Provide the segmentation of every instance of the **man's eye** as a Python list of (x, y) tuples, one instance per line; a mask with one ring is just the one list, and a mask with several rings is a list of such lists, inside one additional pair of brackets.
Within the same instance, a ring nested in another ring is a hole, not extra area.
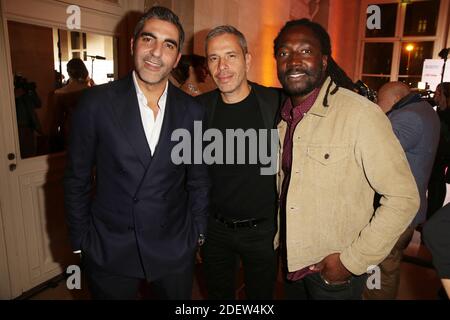
[(213, 62), (217, 61), (217, 57), (209, 57), (209, 61), (212, 62)]
[(165, 45), (167, 48), (172, 50), (175, 49), (175, 45), (171, 43), (167, 42)]
[(142, 41), (147, 43), (152, 41), (153, 39), (152, 37), (148, 36), (144, 36), (140, 39), (142, 39)]
[(306, 54), (310, 54), (311, 52), (311, 50), (309, 49), (304, 49), (300, 52)]
[(284, 57), (288, 55), (289, 54), (285, 51), (280, 51), (278, 54), (279, 57)]

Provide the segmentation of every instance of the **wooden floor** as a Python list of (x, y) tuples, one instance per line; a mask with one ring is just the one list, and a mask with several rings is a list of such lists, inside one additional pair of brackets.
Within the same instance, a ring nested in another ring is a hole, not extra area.
[[(408, 247), (405, 251), (405, 258), (401, 266), (401, 279), (399, 291), (397, 299), (404, 300), (430, 300), (437, 299), (437, 293), (440, 286), (439, 280), (435, 271), (431, 266), (431, 256), (426, 248), (421, 244), (420, 237), (420, 233), (416, 232), (413, 239)], [(82, 300), (91, 299), (85, 282), (83, 281), (81, 290), (68, 290), (64, 279), (54, 283), (53, 287), (49, 287), (32, 295), (25, 295), (21, 298), (36, 300)], [(196, 270), (196, 274), (192, 296), (193, 300), (204, 300), (206, 296), (205, 287), (202, 274), (202, 265), (198, 264)], [(282, 279), (279, 275), (276, 288), (275, 299), (279, 300), (283, 299)], [(237, 297), (243, 299), (245, 295), (242, 285), (237, 291)]]

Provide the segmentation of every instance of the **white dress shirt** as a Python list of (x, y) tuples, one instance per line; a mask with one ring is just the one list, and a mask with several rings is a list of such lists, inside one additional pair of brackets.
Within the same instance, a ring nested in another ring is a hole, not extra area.
[(135, 71), (133, 71), (133, 79), (136, 91), (141, 117), (142, 122), (145, 133), (146, 138), (152, 155), (154, 154), (154, 151), (158, 143), (159, 139), (164, 116), (165, 109), (167, 100), (168, 80), (162, 94), (158, 101), (159, 110), (155, 120), (153, 110), (147, 105), (147, 100), (140, 87), (137, 81)]

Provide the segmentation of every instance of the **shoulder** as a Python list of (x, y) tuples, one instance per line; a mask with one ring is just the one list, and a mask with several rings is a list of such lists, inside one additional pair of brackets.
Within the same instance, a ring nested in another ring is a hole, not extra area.
[(386, 116), (379, 107), (379, 106), (374, 103), (365, 97), (358, 94), (350, 90), (340, 87), (337, 92), (333, 95), (330, 94), (329, 102), (331, 107), (337, 107), (339, 112), (345, 112), (358, 117), (363, 115), (367, 117), (379, 117), (383, 118), (387, 120)]
[(219, 95), (220, 94), (218, 89), (216, 89), (202, 94), (195, 97), (195, 100), (202, 105), (206, 107), (208, 107), (212, 105), (212, 104), (216, 102)]
[(187, 112), (196, 117), (203, 115), (205, 110), (204, 106), (203, 106), (193, 97), (186, 93), (180, 89), (169, 83), (169, 89), (168, 96), (169, 94), (169, 99), (174, 99), (176, 102), (176, 104), (181, 104), (185, 106), (187, 111)]
[(274, 99), (281, 100), (282, 90), (281, 88), (269, 87), (264, 86), (257, 83), (251, 82), (249, 82), (249, 83), (255, 91), (256, 95), (259, 96), (265, 97), (270, 99)]
[(406, 106), (402, 108), (397, 110), (393, 110), (389, 115), (389, 119), (392, 121), (401, 120), (413, 120), (420, 121), (421, 117), (421, 112), (416, 108), (410, 105)]
[(417, 102), (409, 104), (398, 110), (394, 110), (389, 117), (390, 119), (399, 120), (407, 120), (424, 123), (435, 122), (435, 123), (439, 122), (439, 119), (435, 111), (434, 111), (429, 103), (425, 101), (420, 101), (422, 102)]
[(330, 113), (334, 114), (333, 118), (337, 121), (344, 122), (349, 126), (353, 125), (357, 132), (358, 138), (365, 139), (367, 138), (372, 139), (371, 135), (377, 135), (384, 136), (390, 132), (392, 132), (392, 126), (391, 122), (384, 112), (380, 108), (380, 107), (366, 98), (345, 88), (341, 88), (333, 95), (330, 94), (329, 102), (330, 108)]
[(132, 86), (131, 77), (127, 75), (127, 77), (107, 83), (99, 85), (96, 85), (87, 89), (85, 89), (82, 98), (85, 99), (92, 99), (96, 100), (99, 99), (103, 100), (110, 97), (113, 94), (120, 94)]

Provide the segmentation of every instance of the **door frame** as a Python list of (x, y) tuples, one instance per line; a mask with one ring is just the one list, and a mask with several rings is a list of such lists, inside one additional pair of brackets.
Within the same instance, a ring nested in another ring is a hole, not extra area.
[(16, 119), (12, 111), (14, 104), (13, 100), (14, 94), (12, 79), (10, 72), (11, 68), (8, 49), (9, 48), (6, 35), (6, 19), (4, 19), (3, 3), (0, 3), (0, 64), (7, 67), (0, 69), (0, 83), (6, 84), (0, 92), (0, 119), (2, 119), (1, 127), (0, 150), (0, 175), (7, 179), (0, 179), (1, 226), (0, 237), (0, 254), (4, 262), (0, 266), (1, 270), (0, 275), (1, 286), (0, 291), (0, 299), (9, 299), (22, 293), (21, 286), (22, 280), (20, 276), (24, 272), (10, 272), (10, 270), (18, 270), (23, 266), (24, 250), (23, 241), (24, 237), (22, 225), (20, 208), (14, 205), (15, 201), (13, 195), (18, 195), (19, 190), (17, 184), (14, 185), (8, 168), (10, 164), (16, 164), (16, 160), (11, 161), (7, 159), (7, 154), (12, 153), (16, 154), (19, 149), (17, 145), (17, 130), (15, 124)]
[[(0, 91), (0, 178), (0, 232), (0, 299), (9, 299), (19, 296), (25, 291), (34, 286), (30, 278), (28, 250), (24, 214), (29, 207), (30, 203), (22, 203), (20, 177), (20, 172), (27, 174), (38, 170), (40, 174), (48, 172), (50, 159), (64, 159), (65, 153), (45, 155), (21, 160), (15, 109), (14, 90), (7, 21), (14, 21), (31, 24), (66, 29), (66, 20), (68, 16), (65, 9), (71, 4), (76, 4), (80, 6), (82, 15), (81, 26), (81, 31), (114, 36), (120, 35), (115, 28), (116, 24), (122, 19), (129, 10), (142, 11), (144, 7), (144, 0), (118, 0), (117, 4), (110, 4), (100, 1), (74, 0), (70, 2), (57, 0), (33, 0), (32, 4), (27, 0), (0, 0), (0, 64), (7, 67), (0, 68), (0, 83), (5, 84)], [(18, 173), (12, 175), (8, 167), (15, 163), (18, 167)], [(16, 159), (8, 160), (7, 155), (14, 152)]]

